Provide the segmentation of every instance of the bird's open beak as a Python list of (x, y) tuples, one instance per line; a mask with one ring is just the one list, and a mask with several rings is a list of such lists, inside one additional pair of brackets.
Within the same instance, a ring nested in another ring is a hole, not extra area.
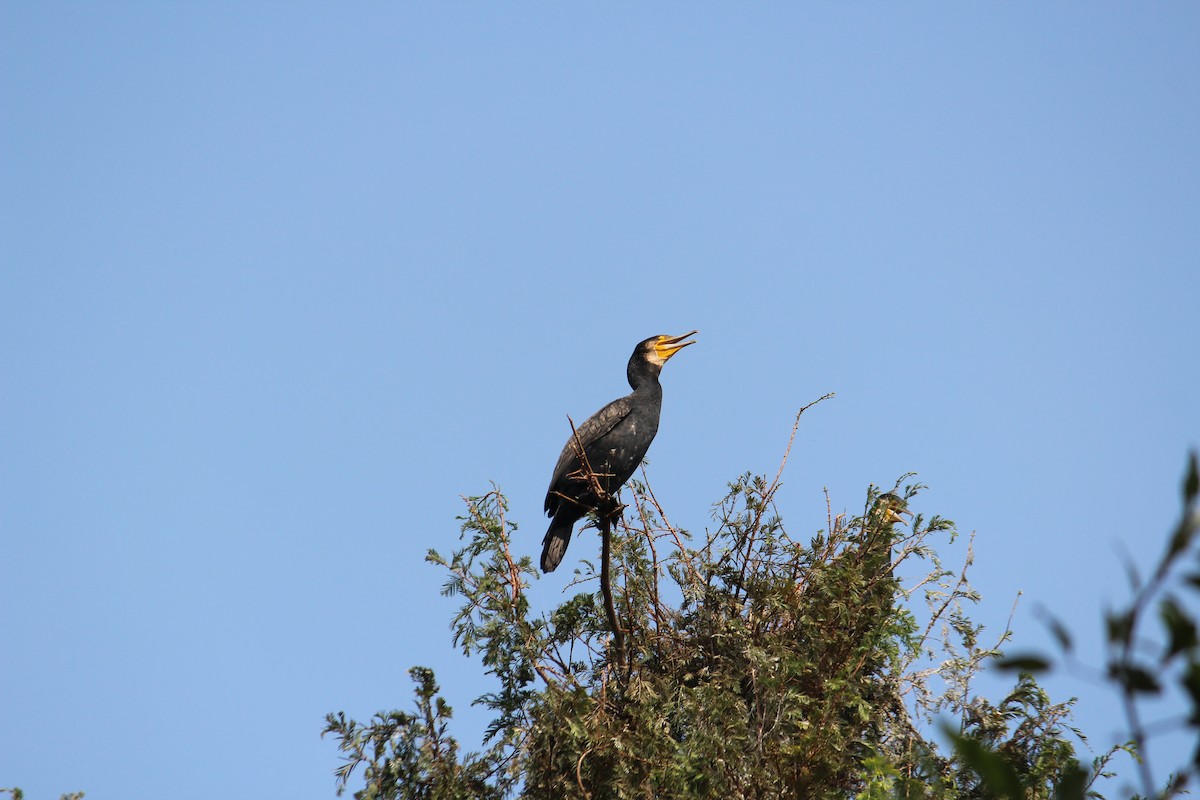
[(690, 332), (676, 337), (665, 337), (658, 342), (655, 346), (657, 354), (664, 360), (668, 359), (680, 350), (687, 346), (696, 343), (693, 341), (682, 341), (699, 332), (694, 330)]
[(889, 517), (892, 524), (909, 525), (909, 520), (904, 518), (907, 516), (911, 518), (914, 514), (910, 511), (906, 510), (899, 511), (893, 510), (889, 510)]

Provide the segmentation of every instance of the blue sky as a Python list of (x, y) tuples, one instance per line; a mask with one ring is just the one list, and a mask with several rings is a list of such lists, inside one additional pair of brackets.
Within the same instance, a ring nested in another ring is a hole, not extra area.
[[(663, 424), (651, 454), (650, 481), (675, 522), (700, 532), (728, 479), (777, 467), (796, 409), (830, 390), (838, 395), (805, 415), (780, 498), (793, 533), (822, 527), (826, 486), (836, 509), (858, 510), (865, 488), (914, 470), (929, 487), (915, 506), (974, 530), (981, 620), (998, 633), (1018, 592), (1017, 645), (1045, 646), (1038, 604), (1063, 617), (1095, 663), (1101, 609), (1125, 598), (1123, 556), (1150, 565), (1173, 521), (1186, 450), (1200, 444), (1196, 308), (1200, 293), (1200, 7), (1190, 3), (994, 4), (85, 4), (46, 2), (0, 5), (0, 301), (0, 603), (0, 785), (21, 785), (34, 800), (83, 789), (90, 799), (237, 796), (332, 797), (336, 751), (318, 736), (325, 712), (408, 707), (410, 665), (435, 667), (471, 747), (483, 725), (468, 701), (488, 687), (476, 666), (451, 649), (441, 574), (421, 560), (428, 547), (452, 548), (463, 496), (501, 485), (531, 556), (540, 550), (542, 496), (567, 427), (625, 391), (624, 363), (637, 340), (699, 328), (699, 341), (666, 368)], [(1065, 674), (1049, 682), (1057, 698), (1081, 697), (1077, 722), (1102, 748), (1121, 726), (1106, 690)], [(556, 601), (590, 539), (583, 535), (560, 570), (531, 589), (546, 606)]]

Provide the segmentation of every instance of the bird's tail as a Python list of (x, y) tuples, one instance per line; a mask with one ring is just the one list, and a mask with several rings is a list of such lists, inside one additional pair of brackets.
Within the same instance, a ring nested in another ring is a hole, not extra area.
[(543, 573), (552, 572), (560, 563), (565, 553), (571, 538), (574, 524), (576, 520), (560, 514), (556, 514), (552, 521), (544, 539), (540, 565)]

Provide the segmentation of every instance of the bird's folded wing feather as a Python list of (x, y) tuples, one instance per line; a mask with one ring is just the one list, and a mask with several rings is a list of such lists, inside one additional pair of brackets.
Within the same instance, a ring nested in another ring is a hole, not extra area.
[[(632, 411), (632, 404), (628, 396), (613, 401), (587, 419), (583, 424), (576, 427), (578, 438), (585, 449), (591, 444), (603, 437), (625, 418)], [(568, 473), (574, 469), (571, 465), (577, 460), (575, 436), (571, 436), (566, 443), (555, 467), (550, 485), (550, 492), (553, 492), (556, 486)]]

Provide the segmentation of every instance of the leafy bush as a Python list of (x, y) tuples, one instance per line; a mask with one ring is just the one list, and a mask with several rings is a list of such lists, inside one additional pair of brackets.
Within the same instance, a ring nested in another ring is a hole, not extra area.
[[(989, 647), (967, 613), (978, 598), (967, 578), (968, 563), (953, 571), (940, 562), (934, 546), (958, 535), (949, 519), (918, 514), (907, 529), (896, 522), (923, 487), (900, 480), (890, 493), (869, 488), (858, 516), (828, 514), (824, 527), (806, 538), (790, 534), (776, 506), (782, 464), (776, 477), (742, 474), (713, 508), (714, 526), (699, 536), (673, 526), (645, 482), (631, 481), (623, 522), (611, 530), (597, 519), (610, 546), (611, 570), (584, 560), (574, 583), (580, 590), (548, 614), (531, 614), (527, 591), (538, 575), (529, 556), (514, 556), (506, 499), (496, 490), (467, 499), (461, 527), (464, 546), (447, 557), (430, 550), (427, 560), (449, 571), (444, 593), (464, 599), (452, 623), (453, 642), (495, 677), (495, 689), (477, 700), (493, 714), (482, 751), (464, 752), (447, 730), (451, 713), (429, 670), (415, 667), (416, 711), (379, 714), (367, 725), (331, 713), (326, 724), (342, 751), (339, 792), (360, 765), (364, 784), (357, 798), (1037, 798), (1097, 796), (1095, 782), (1109, 767), (1117, 747), (1083, 767), (1075, 755), (1081, 736), (1069, 726), (1070, 703), (1053, 703), (1029, 672), (1021, 672), (1008, 695), (994, 703), (971, 692), (971, 681), (1008, 640), (1007, 630)], [(1200, 696), (1194, 632), (1180, 603), (1166, 600), (1161, 615), (1173, 635), (1165, 660), (1187, 658), (1182, 680), (1194, 703)], [(1112, 670), (1133, 695), (1148, 690), (1135, 662), (1117, 654)], [(1119, 653), (1140, 620), (1141, 600), (1131, 615), (1112, 618)], [(1009, 667), (1043, 668), (1046, 658), (1010, 659)], [(900, 566), (920, 574), (906, 587), (895, 577)], [(938, 746), (940, 724), (953, 746)], [(1191, 542), (1171, 546), (1176, 558)]]

